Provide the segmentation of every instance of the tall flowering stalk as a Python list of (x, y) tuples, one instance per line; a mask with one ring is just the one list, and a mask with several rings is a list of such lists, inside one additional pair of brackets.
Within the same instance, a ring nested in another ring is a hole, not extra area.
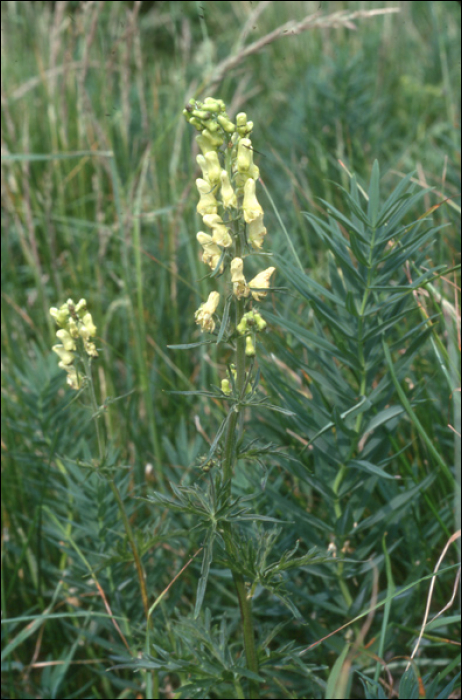
[[(59, 366), (67, 372), (67, 382), (72, 389), (77, 390), (87, 391), (90, 397), (91, 408), (96, 428), (96, 434), (99, 451), (99, 461), (102, 466), (106, 459), (106, 442), (104, 432), (100, 427), (99, 419), (102, 412), (97, 400), (91, 369), (92, 359), (98, 357), (98, 352), (94, 341), (97, 330), (87, 306), (86, 300), (82, 299), (76, 304), (70, 297), (61, 307), (52, 307), (49, 312), (59, 327), (56, 335), (60, 342), (52, 347), (60, 359)], [(133, 554), (138, 576), (142, 600), (145, 613), (148, 619), (148, 599), (145, 574), (133, 531), (120, 493), (112, 477), (108, 477), (109, 484), (119, 508), (126, 532)]]
[[(223, 100), (208, 97), (202, 102), (191, 100), (183, 112), (187, 120), (199, 133), (196, 138), (201, 152), (196, 158), (203, 175), (195, 181), (199, 196), (197, 207), (205, 228), (197, 233), (197, 239), (202, 249), (202, 262), (211, 269), (211, 277), (222, 279), (227, 308), (234, 305), (234, 324), (228, 322), (228, 313), (224, 313), (218, 330), (217, 326), (222, 294), (214, 290), (195, 313), (195, 320), (204, 333), (218, 335), (217, 340), (224, 339), (234, 347), (235, 361), (221, 384), (222, 395), (235, 401), (225, 430), (221, 464), (224, 481), (230, 497), (233, 469), (237, 458), (236, 446), (242, 433), (246, 395), (252, 390), (251, 370), (256, 352), (257, 335), (266, 328), (266, 323), (255, 304), (261, 302), (267, 294), (275, 267), (267, 267), (247, 282), (245, 270), (247, 256), (260, 253), (267, 231), (264, 225), (264, 211), (256, 196), (259, 169), (253, 160), (254, 152), (251, 139), (253, 124), (242, 111), (233, 121), (228, 117)], [(255, 647), (250, 597), (247, 593), (242, 576), (233, 571), (243, 626), (247, 664), (250, 671), (258, 673), (258, 664)], [(230, 525), (226, 524), (223, 534), (228, 553), (233, 552), (233, 539)], [(251, 680), (250, 697), (258, 697), (258, 685)]]

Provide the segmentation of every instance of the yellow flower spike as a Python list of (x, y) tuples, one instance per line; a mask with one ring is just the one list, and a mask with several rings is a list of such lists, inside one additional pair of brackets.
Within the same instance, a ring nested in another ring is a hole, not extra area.
[(201, 325), (202, 331), (206, 330), (210, 332), (214, 331), (216, 323), (213, 319), (213, 315), (215, 312), (220, 299), (220, 294), (217, 292), (210, 292), (207, 302), (203, 303), (195, 313), (195, 322), (199, 325)]
[(250, 178), (246, 181), (244, 188), (244, 197), (243, 204), (244, 218), (247, 224), (255, 220), (259, 217), (263, 215), (263, 210), (256, 197), (255, 191), (256, 183), (254, 179)]
[(277, 268), (273, 267), (270, 267), (256, 275), (249, 283), (249, 288), (252, 294), (253, 299), (258, 302), (266, 296), (267, 292), (263, 291), (252, 291), (252, 289), (269, 289), (270, 278)]
[(66, 350), (63, 345), (56, 345), (51, 348), (60, 358), (61, 362), (59, 364), (65, 367), (72, 364), (74, 361), (74, 354), (70, 351)]
[(233, 241), (224, 222), (218, 214), (210, 214), (203, 217), (203, 221), (208, 227), (212, 229), (212, 238), (215, 243), (226, 248), (231, 246)]
[(226, 209), (232, 207), (237, 208), (237, 198), (233, 188), (231, 184), (229, 176), (226, 170), (221, 170), (221, 192), (223, 204)]
[(76, 345), (74, 340), (68, 331), (64, 329), (56, 331), (56, 335), (62, 343), (65, 351), (76, 351)]
[(246, 346), (245, 353), (247, 357), (254, 357), (256, 353), (256, 351), (253, 342), (252, 338), (250, 335), (246, 337)]
[(243, 272), (243, 260), (240, 258), (234, 258), (231, 262), (230, 268), (231, 270), (231, 280), (233, 284), (233, 292), (238, 299), (242, 297), (248, 297), (249, 291)]
[(204, 179), (198, 178), (196, 181), (196, 185), (201, 199), (197, 205), (197, 212), (202, 216), (209, 214), (217, 214), (218, 203), (214, 194), (214, 189), (211, 184)]
[[(214, 241), (211, 235), (201, 232), (198, 232), (196, 237), (198, 241), (203, 248), (203, 255), (202, 260), (205, 264), (209, 265), (212, 270), (215, 270), (221, 256), (222, 251)], [(223, 272), (224, 267), (223, 262), (220, 267), (220, 272)]]
[(259, 249), (262, 247), (265, 235), (266, 235), (267, 231), (263, 224), (263, 214), (252, 221), (248, 223), (246, 231), (248, 240), (254, 249)]

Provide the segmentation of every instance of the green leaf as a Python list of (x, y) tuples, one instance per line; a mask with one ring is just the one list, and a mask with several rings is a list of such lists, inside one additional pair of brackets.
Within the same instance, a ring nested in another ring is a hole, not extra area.
[(212, 340), (206, 340), (208, 341), (203, 341), (192, 343), (184, 344), (172, 345), (168, 345), (166, 346), (170, 349), (189, 349), (197, 347), (204, 345), (214, 344), (216, 341)]
[(214, 535), (208, 535), (208, 539), (207, 544), (204, 545), (201, 575), (198, 583), (195, 608), (194, 613), (194, 618), (197, 619), (202, 607), (209, 575), (211, 563), (213, 558), (213, 549)]
[(364, 460), (360, 460), (352, 459), (347, 463), (347, 467), (351, 467), (370, 473), (371, 475), (378, 476), (382, 478), (395, 480), (394, 476), (387, 473), (380, 467), (371, 463), (371, 462)]
[(368, 194), (369, 198), (368, 205), (368, 216), (372, 229), (375, 229), (377, 226), (379, 206), (379, 194), (380, 172), (378, 161), (374, 159)]

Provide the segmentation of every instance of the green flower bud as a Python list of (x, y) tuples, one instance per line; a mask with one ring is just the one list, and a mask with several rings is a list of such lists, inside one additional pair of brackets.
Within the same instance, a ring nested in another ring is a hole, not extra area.
[(217, 121), (221, 126), (226, 133), (233, 133), (236, 131), (236, 127), (227, 117), (223, 115), (220, 115), (217, 117)]
[(201, 131), (205, 128), (204, 127), (201, 121), (194, 117), (192, 117), (189, 119), (189, 123), (197, 129), (195, 130)]
[(263, 330), (267, 327), (267, 323), (266, 322), (263, 318), (258, 312), (254, 312), (254, 320), (257, 327), (258, 331), (262, 331)]
[(228, 379), (222, 379), (221, 384), (221, 388), (222, 392), (228, 395), (232, 393), (230, 382)]
[(214, 98), (210, 97), (206, 97), (203, 103), (204, 108), (211, 112), (217, 113), (224, 110), (224, 104), (222, 100), (218, 100)]
[(210, 112), (203, 110), (197, 110), (197, 109), (192, 111), (192, 116), (200, 120), (209, 120), (211, 116)]
[(246, 346), (245, 353), (247, 357), (253, 357), (256, 355), (256, 351), (253, 342), (252, 338), (250, 335), (246, 337)]
[(247, 325), (245, 317), (245, 315), (241, 320), (239, 324), (237, 326), (237, 330), (240, 335), (245, 335), (245, 334), (247, 330)]

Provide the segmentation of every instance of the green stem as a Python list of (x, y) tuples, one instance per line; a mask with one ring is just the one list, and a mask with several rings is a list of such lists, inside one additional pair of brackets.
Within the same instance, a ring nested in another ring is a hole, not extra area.
[[(239, 420), (241, 408), (239, 404), (243, 398), (245, 383), (245, 336), (239, 336), (237, 340), (236, 355), (236, 385), (238, 396), (238, 402), (235, 410), (228, 424), (225, 440), (223, 467), (224, 480), (229, 481), (228, 494), (231, 495), (231, 484), (233, 473), (233, 468), (236, 461), (236, 444), (241, 436), (244, 421)], [(251, 601), (247, 596), (244, 579), (239, 573), (232, 572), (238, 598), (244, 637), (244, 645), (248, 670), (258, 674), (258, 665), (253, 626)], [(236, 327), (238, 326), (244, 313), (245, 305), (245, 299), (238, 299), (236, 305)], [(259, 699), (259, 690), (257, 682), (249, 680), (249, 696), (251, 700)], [(232, 554), (232, 529), (228, 527), (225, 539), (228, 555)]]

